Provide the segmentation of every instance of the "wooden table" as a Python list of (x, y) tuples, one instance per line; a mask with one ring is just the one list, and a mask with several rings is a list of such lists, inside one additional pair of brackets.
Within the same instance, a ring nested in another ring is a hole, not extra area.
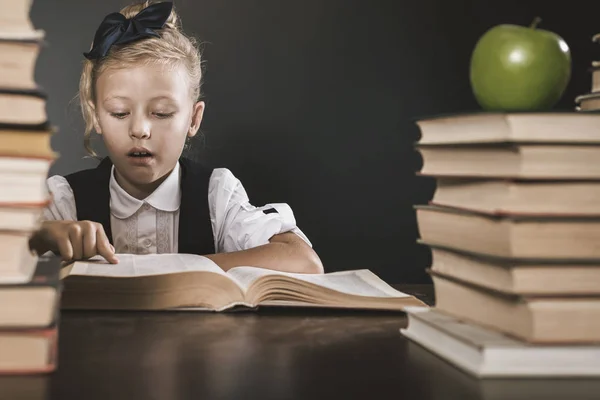
[[(306, 309), (264, 309), (257, 312), (243, 312), (215, 314), (191, 312), (63, 312), (61, 316), (58, 371), (49, 376), (0, 378), (0, 399), (116, 400), (237, 399), (445, 399), (596, 399), (600, 398), (600, 381), (481, 381), (470, 377), (403, 337), (398, 330), (407, 325), (403, 313), (341, 311)], [(429, 304), (433, 304), (432, 286), (397, 286), (400, 290), (416, 294)]]

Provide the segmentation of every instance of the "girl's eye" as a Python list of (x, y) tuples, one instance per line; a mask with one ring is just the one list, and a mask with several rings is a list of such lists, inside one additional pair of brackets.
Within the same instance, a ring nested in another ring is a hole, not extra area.
[(122, 113), (111, 113), (110, 115), (113, 117), (120, 119), (124, 119), (130, 113), (124, 112)]
[(162, 119), (164, 119), (172, 117), (174, 114), (174, 112), (168, 113), (161, 113), (155, 112), (154, 114), (157, 118)]

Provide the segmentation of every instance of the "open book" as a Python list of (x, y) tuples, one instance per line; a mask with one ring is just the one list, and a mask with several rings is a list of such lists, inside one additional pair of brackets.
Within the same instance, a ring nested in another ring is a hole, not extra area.
[(323, 274), (299, 274), (282, 272), (253, 267), (240, 266), (225, 272), (211, 260), (205, 257), (187, 254), (163, 254), (141, 255), (119, 254), (119, 264), (110, 264), (100, 257), (85, 261), (78, 261), (62, 267), (61, 276), (64, 286), (61, 302), (62, 309), (123, 309), (134, 310), (191, 309), (195, 308), (222, 311), (238, 306), (253, 308), (259, 306), (309, 306), (335, 308), (402, 310), (405, 306), (426, 305), (413, 296), (397, 291), (368, 270), (345, 271)]

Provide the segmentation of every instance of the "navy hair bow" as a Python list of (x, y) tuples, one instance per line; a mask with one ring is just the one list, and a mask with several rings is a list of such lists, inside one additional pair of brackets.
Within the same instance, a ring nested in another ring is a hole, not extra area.
[(93, 48), (88, 52), (83, 54), (87, 59), (92, 60), (106, 56), (111, 47), (116, 44), (123, 44), (150, 37), (160, 37), (154, 30), (163, 28), (171, 13), (173, 5), (173, 2), (162, 2), (153, 4), (147, 7), (130, 19), (118, 12), (112, 13), (106, 16), (97, 30), (94, 37)]

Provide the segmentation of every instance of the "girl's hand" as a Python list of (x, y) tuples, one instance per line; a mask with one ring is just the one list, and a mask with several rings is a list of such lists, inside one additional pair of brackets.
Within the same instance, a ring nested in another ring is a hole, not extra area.
[(39, 254), (42, 254), (49, 250), (59, 253), (65, 261), (72, 261), (90, 258), (96, 255), (102, 256), (109, 262), (115, 264), (119, 262), (115, 255), (115, 249), (110, 243), (101, 224), (90, 221), (46, 221), (42, 223), (41, 229), (30, 239), (30, 247)]

